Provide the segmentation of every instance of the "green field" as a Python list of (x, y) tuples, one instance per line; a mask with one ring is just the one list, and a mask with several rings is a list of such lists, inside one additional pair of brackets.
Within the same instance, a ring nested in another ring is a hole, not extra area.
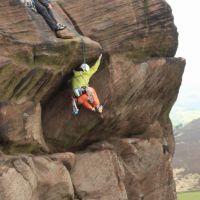
[(187, 192), (183, 193), (178, 193), (177, 196), (177, 200), (200, 200), (200, 192)]

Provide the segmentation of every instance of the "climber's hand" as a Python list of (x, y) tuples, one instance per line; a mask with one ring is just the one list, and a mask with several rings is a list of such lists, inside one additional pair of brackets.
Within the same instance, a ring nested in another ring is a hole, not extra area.
[(102, 54), (100, 54), (99, 58), (101, 61), (102, 58)]
[(94, 107), (91, 109), (94, 113), (96, 111)]
[(50, 9), (52, 9), (52, 6), (49, 2), (48, 7)]

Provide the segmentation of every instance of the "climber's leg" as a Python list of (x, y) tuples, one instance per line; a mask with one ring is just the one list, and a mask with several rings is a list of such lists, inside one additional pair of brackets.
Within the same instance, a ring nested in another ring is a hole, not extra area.
[(90, 87), (89, 88), (88, 95), (90, 95), (92, 96), (88, 98), (90, 99), (91, 97), (91, 103), (94, 108), (96, 108), (99, 113), (102, 113), (103, 109), (103, 107), (104, 106), (100, 105), (100, 102), (96, 92), (94, 88)]
[(52, 10), (49, 8), (47, 8), (47, 10), (52, 19), (52, 21), (53, 19), (56, 24), (57, 22), (57, 21), (54, 16)]
[(71, 112), (75, 115), (77, 115), (79, 112), (79, 110), (76, 103), (77, 103), (77, 98), (76, 97), (72, 97), (72, 104), (73, 112)]
[(35, 6), (37, 10), (38, 13), (43, 16), (43, 17), (47, 23), (53, 31), (57, 31), (58, 29), (57, 23), (55, 19), (56, 18), (52, 18), (51, 13), (50, 15), (46, 7), (39, 2), (37, 1), (39, 0), (35, 0)]
[(84, 94), (79, 97), (78, 98), (78, 103), (83, 105), (86, 109), (93, 110), (94, 111), (95, 110), (93, 106), (88, 102), (88, 96), (85, 94)]
[(58, 30), (62, 30), (66, 28), (66, 25), (62, 24), (63, 23), (58, 23), (54, 16), (53, 11), (52, 13), (52, 8), (47, 7), (48, 12), (49, 14), (55, 22), (56, 24), (57, 22), (57, 28)]
[(92, 104), (94, 108), (95, 106), (95, 108), (100, 105), (100, 102), (96, 92), (94, 88), (90, 87), (90, 89), (92, 93), (91, 92), (92, 95), (93, 101)]

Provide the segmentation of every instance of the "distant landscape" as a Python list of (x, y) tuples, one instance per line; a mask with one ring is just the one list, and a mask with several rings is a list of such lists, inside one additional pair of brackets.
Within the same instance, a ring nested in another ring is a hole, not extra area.
[(178, 199), (179, 200), (199, 200), (200, 198), (200, 192), (183, 192), (185, 193), (180, 193), (177, 195)]
[(170, 114), (170, 117), (173, 123), (173, 125), (174, 127), (181, 124), (184, 125), (185, 125), (191, 122), (192, 120), (200, 118), (200, 93), (196, 91), (199, 91), (199, 87), (198, 86), (194, 87), (194, 85), (192, 90), (191, 88), (186, 86), (186, 83), (183, 82), (183, 87), (180, 89), (179, 96)]
[(200, 191), (200, 118), (195, 120), (182, 127), (181, 126), (177, 126), (174, 131), (176, 144), (176, 148), (174, 158), (173, 164), (174, 166), (174, 174), (176, 182), (177, 188), (177, 192), (199, 191)]

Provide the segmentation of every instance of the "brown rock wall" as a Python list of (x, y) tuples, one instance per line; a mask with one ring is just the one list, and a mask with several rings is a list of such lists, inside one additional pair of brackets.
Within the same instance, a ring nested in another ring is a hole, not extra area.
[(174, 56), (177, 46), (177, 32), (173, 22), (173, 18), (170, 7), (168, 5), (165, 0), (153, 0), (151, 1), (147, 0), (143, 1), (135, 0), (129, 0), (125, 1), (121, 0), (100, 0), (98, 1), (82, 0), (75, 1), (71, 0), (67, 1), (59, 0), (59, 3), (76, 23), (80, 30), (86, 35), (97, 41), (101, 44), (105, 51), (111, 51), (127, 52), (129, 55), (137, 57), (154, 56)]
[(80, 199), (106, 199), (104, 200), (112, 199), (117, 200), (115, 199), (123, 200), (121, 199), (138, 200), (145, 199), (150, 200), (155, 199), (162, 200), (166, 199), (171, 200), (176, 198), (175, 185), (173, 178), (171, 163), (168, 161), (172, 158), (170, 153), (164, 154), (163, 152), (161, 139), (149, 139), (151, 140), (130, 138), (122, 139), (113, 138), (109, 140), (110, 144), (102, 143), (96, 144), (96, 149), (94, 144), (88, 148), (86, 152), (80, 152), (77, 156), (77, 162), (71, 174), (75, 189), (77, 198)]
[[(95, 113), (90, 112), (83, 109), (80, 110), (80, 115), (76, 116), (71, 115), (71, 100), (64, 98), (70, 94), (66, 91), (63, 91), (52, 99), (46, 106), (43, 113), (43, 124), (45, 136), (48, 142), (54, 144), (53, 147), (57, 144), (56, 148), (62, 149), (79, 146), (92, 141), (106, 139), (112, 136), (117, 136), (124, 137), (144, 134), (147, 128), (152, 125), (156, 121), (163, 121), (160, 126), (164, 126), (167, 121), (169, 112), (176, 98), (181, 81), (182, 74), (184, 70), (184, 65), (185, 61), (179, 58), (159, 58), (149, 59), (142, 62), (135, 62), (128, 60), (124, 57), (120, 56), (115, 56), (111, 58), (111, 62), (108, 67), (102, 66), (92, 83), (96, 88), (102, 102), (104, 105), (104, 119), (102, 119)], [(169, 129), (165, 135), (171, 134)], [(64, 140), (66, 144), (62, 144)]]
[(91, 152), (93, 153), (88, 152), (81, 154), (77, 154), (77, 161), (75, 167), (72, 172), (72, 178), (76, 192), (77, 197), (81, 199), (90, 200), (88, 199), (114, 200), (118, 199), (122, 200), (126, 200), (127, 196), (125, 188), (123, 181), (124, 177), (124, 170), (122, 164), (115, 153), (108, 150), (104, 150), (99, 152)]
[[(73, 67), (78, 65), (83, 61), (82, 44), (80, 38), (76, 37), (69, 40), (58, 39), (50, 29), (42, 17), (38, 14), (25, 7), (17, 0), (3, 0), (0, 9), (1, 16), (0, 23), (0, 52), (1, 56), (0, 61), (1, 65), (0, 72), (0, 81), (1, 85), (0, 90), (0, 101), (6, 101), (11, 100), (15, 101), (23, 99), (40, 101), (45, 99), (56, 90), (63, 80), (66, 74), (70, 72)], [(83, 38), (87, 52), (86, 59), (89, 60), (94, 59), (99, 53), (101, 48), (98, 43), (88, 38), (84, 37)], [(55, 4), (54, 8), (56, 12), (60, 13), (62, 20), (67, 15), (62, 11), (60, 7), (54, 3)], [(11, 60), (5, 64), (5, 58)]]
[(25, 155), (27, 156), (9, 157), (0, 157), (0, 199), (5, 200), (48, 200), (50, 199), (55, 200), (59, 200), (63, 199), (68, 200), (72, 200), (74, 196), (74, 192), (71, 180), (69, 173), (65, 167), (61, 163), (57, 161), (53, 161), (47, 157), (35, 157)]
[(48, 148), (44, 140), (43, 135), (43, 130), (41, 124), (41, 108), (40, 103), (36, 104), (32, 102), (27, 102), (20, 105), (15, 104), (3, 103), (0, 106), (0, 114), (1, 118), (0, 123), (0, 142), (3, 150), (10, 153), (19, 152), (30, 152), (35, 150), (39, 148), (45, 150), (43, 151), (48, 151)]
[(162, 140), (156, 139), (152, 139), (148, 140), (144, 139), (124, 139), (120, 140), (116, 139), (111, 141), (115, 147), (115, 151), (122, 160), (125, 172), (125, 185), (128, 197), (128, 199), (132, 200), (149, 199), (147, 200), (157, 199), (161, 200), (166, 199), (175, 199), (175, 184), (173, 179), (172, 168), (170, 161), (172, 155), (168, 153), (166, 154), (163, 153), (162, 144)]
[[(181, 58), (174, 58), (178, 42), (178, 35), (169, 5), (163, 0), (100, 0), (96, 1), (86, 0), (58, 0), (53, 3), (53, 11), (60, 22), (65, 21), (82, 34), (86, 50), (85, 54), (87, 63), (91, 65), (103, 50), (103, 60), (98, 72), (91, 80), (91, 85), (95, 87), (97, 91), (104, 108), (103, 118), (94, 113), (81, 108), (79, 116), (72, 116), (71, 111), (71, 92), (67, 83), (70, 78), (72, 70), (83, 62), (82, 42), (78, 34), (70, 32), (69, 28), (56, 34), (62, 38), (72, 38), (66, 40), (58, 38), (50, 29), (42, 17), (22, 5), (19, 0), (1, 0), (0, 11), (0, 137), (0, 200), (57, 200), (62, 199), (69, 200), (76, 199), (93, 200), (97, 199), (108, 200), (143, 200), (175, 200), (175, 189), (171, 166), (171, 160), (174, 150), (174, 141), (169, 113), (177, 97), (185, 64), (185, 60)], [(27, 155), (7, 156), (2, 153), (33, 152), (38, 154), (48, 150), (56, 154), (45, 156)], [(70, 149), (75, 150), (77, 158), (76, 163), (74, 153), (60, 153)], [(164, 154), (163, 145), (168, 145), (169, 151)], [(71, 176), (68, 171), (71, 170)]]

